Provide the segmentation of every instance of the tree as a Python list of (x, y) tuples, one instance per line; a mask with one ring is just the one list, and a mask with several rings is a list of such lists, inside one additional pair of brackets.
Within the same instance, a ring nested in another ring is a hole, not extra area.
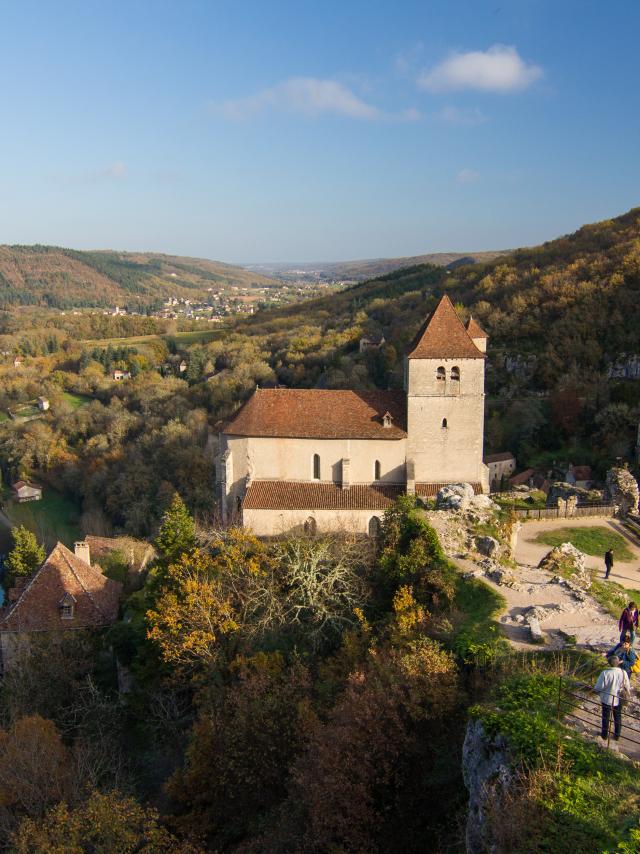
[(157, 644), (163, 659), (169, 664), (192, 672), (207, 668), (219, 659), (224, 649), (223, 643), (227, 635), (234, 633), (239, 628), (231, 600), (224, 590), (216, 574), (214, 561), (206, 553), (197, 550), (188, 555), (184, 553), (179, 561), (169, 566), (167, 572), (167, 583), (154, 608), (147, 612), (148, 638)]
[(160, 825), (157, 811), (151, 808), (143, 808), (136, 801), (117, 792), (105, 794), (94, 791), (85, 803), (70, 809), (66, 803), (61, 803), (52, 809), (40, 821), (29, 818), (23, 820), (11, 840), (11, 850), (18, 854), (76, 854), (117, 852), (121, 854), (196, 854), (202, 850), (189, 843), (180, 840)]
[(195, 546), (195, 524), (179, 494), (176, 491), (169, 507), (164, 513), (155, 544), (162, 557), (169, 561), (179, 558), (181, 554), (188, 554)]
[(73, 777), (72, 758), (53, 722), (44, 719), (37, 714), (19, 719), (9, 730), (0, 730), (0, 830), (6, 833), (11, 831), (21, 816), (41, 817), (50, 806), (70, 796), (72, 789)]
[(13, 546), (6, 561), (6, 567), (8, 572), (9, 584), (10, 586), (16, 577), (30, 576), (43, 562), (45, 558), (45, 550), (37, 541), (35, 535), (24, 526), (20, 525), (12, 529)]

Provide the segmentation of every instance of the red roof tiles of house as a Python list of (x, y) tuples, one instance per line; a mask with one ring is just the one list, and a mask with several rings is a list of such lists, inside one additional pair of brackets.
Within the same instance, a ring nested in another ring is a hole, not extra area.
[[(223, 431), (228, 434), (241, 436), (303, 438), (400, 439), (406, 437), (406, 397), (402, 391), (370, 391), (295, 389), (257, 389), (253, 395), (224, 427)], [(391, 416), (391, 426), (384, 427), (384, 416), (387, 411)]]
[(510, 452), (502, 452), (498, 453), (486, 455), (483, 460), (485, 464), (494, 463), (512, 460), (515, 460), (514, 455)]
[(483, 338), (489, 338), (488, 334), (484, 331), (473, 317), (470, 317), (466, 325), (466, 329), (469, 335), (472, 339)]
[(435, 310), (420, 329), (410, 348), (408, 359), (424, 358), (433, 359), (465, 358), (482, 359), (486, 357), (474, 343), (457, 314), (449, 296), (443, 296)]
[(518, 474), (511, 477), (509, 482), (511, 486), (524, 485), (528, 483), (530, 479), (534, 476), (536, 470), (530, 468)]
[(402, 485), (371, 485), (357, 484), (345, 489), (331, 483), (261, 480), (251, 482), (243, 503), (243, 509), (296, 510), (354, 510), (359, 509), (384, 510), (391, 506), (394, 500), (405, 491)]
[[(62, 543), (58, 543), (41, 566), (23, 588), (16, 602), (6, 613), (0, 624), (0, 632), (49, 631), (70, 628), (85, 628), (111, 625), (117, 618), (122, 584), (106, 577), (98, 566), (90, 566), (71, 552)], [(61, 605), (73, 602), (73, 617), (63, 618)]]

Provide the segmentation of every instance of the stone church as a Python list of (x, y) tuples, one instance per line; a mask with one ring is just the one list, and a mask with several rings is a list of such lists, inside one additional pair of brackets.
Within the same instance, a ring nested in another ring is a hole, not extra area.
[(217, 485), (223, 520), (239, 522), (263, 537), (294, 531), (345, 531), (376, 534), (383, 514), (398, 495), (405, 493), (426, 497), (435, 495), (443, 484), (462, 481), (471, 483), (477, 493), (489, 491), (489, 470), (483, 462), (484, 381), (487, 335), (472, 318), (464, 327), (448, 296), (444, 296), (418, 333), (405, 358), (405, 391), (363, 391), (273, 388), (257, 390), (224, 427), (221, 435)]

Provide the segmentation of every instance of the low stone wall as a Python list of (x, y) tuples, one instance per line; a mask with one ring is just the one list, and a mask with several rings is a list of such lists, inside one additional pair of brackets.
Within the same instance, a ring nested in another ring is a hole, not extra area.
[(545, 508), (514, 508), (512, 512), (520, 519), (530, 519), (537, 520), (567, 518), (594, 517), (614, 517), (617, 508), (613, 505), (584, 505), (574, 507), (570, 509), (566, 507), (561, 508), (557, 507)]

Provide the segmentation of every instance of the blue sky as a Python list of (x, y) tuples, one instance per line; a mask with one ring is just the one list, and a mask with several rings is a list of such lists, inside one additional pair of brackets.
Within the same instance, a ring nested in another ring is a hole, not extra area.
[(640, 4), (635, 0), (501, 0), (289, 2), (270, 0), (223, 2), (39, 2), (0, 0), (0, 243), (50, 243), (81, 248), (144, 249), (195, 255), (233, 262), (339, 260), (453, 250), (466, 251), (534, 244), (638, 205), (640, 134)]

